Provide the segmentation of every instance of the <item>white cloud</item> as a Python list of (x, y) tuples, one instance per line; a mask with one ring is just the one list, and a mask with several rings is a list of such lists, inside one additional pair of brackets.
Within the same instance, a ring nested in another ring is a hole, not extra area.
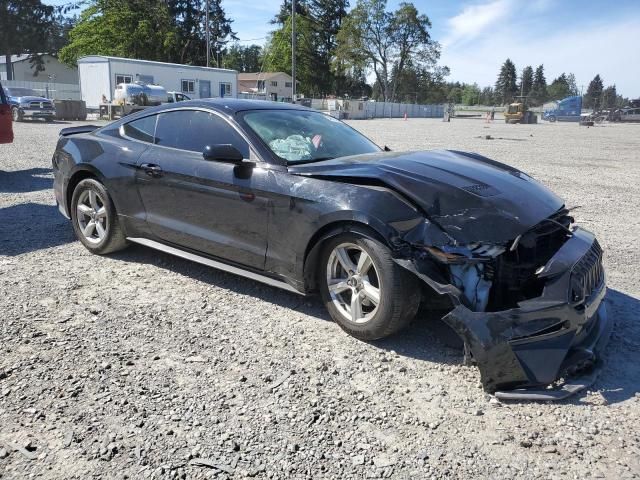
[(464, 8), (461, 13), (449, 19), (448, 22), (449, 32), (442, 42), (445, 47), (451, 45), (458, 43), (466, 43), (486, 33), (510, 14), (513, 4), (513, 0), (494, 0), (488, 3), (469, 5)]
[[(460, 41), (444, 44), (441, 63), (450, 67), (451, 71), (450, 79), (466, 82), (477, 82), (480, 86), (494, 85), (499, 68), (506, 58), (512, 58), (520, 72), (523, 66), (544, 64), (548, 83), (563, 72), (575, 74), (579, 87), (582, 83), (585, 88), (596, 73), (600, 74), (606, 85), (615, 83), (620, 94), (633, 98), (640, 97), (640, 49), (636, 47), (640, 42), (640, 13), (634, 18), (628, 15), (616, 21), (594, 21), (589, 24), (582, 23), (566, 24), (560, 29), (542, 32), (539, 20), (534, 16), (520, 15), (515, 11), (508, 16), (503, 16), (501, 22), (492, 21), (490, 31), (484, 26), (473, 38), (472, 42)], [(489, 14), (485, 12), (481, 19), (490, 18)], [(452, 19), (459, 18), (467, 9)], [(541, 1), (536, 7), (544, 6)], [(464, 21), (457, 24), (464, 25)]]

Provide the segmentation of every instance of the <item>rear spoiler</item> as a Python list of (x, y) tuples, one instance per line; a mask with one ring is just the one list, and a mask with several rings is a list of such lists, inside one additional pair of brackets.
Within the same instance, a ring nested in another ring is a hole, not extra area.
[(60, 136), (68, 136), (77, 134), (88, 133), (92, 132), (101, 127), (93, 125), (84, 125), (86, 126), (71, 127), (62, 129), (60, 132)]

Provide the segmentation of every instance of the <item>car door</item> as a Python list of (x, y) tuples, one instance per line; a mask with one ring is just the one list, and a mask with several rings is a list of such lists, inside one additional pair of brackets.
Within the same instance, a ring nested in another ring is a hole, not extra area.
[(206, 161), (202, 155), (205, 145), (232, 144), (248, 159), (252, 156), (249, 145), (230, 123), (218, 114), (203, 110), (181, 109), (158, 114), (155, 132), (155, 142), (140, 158), (136, 182), (146, 211), (146, 221), (151, 231), (162, 241), (177, 245), (240, 264), (259, 269), (264, 267), (267, 242), (268, 200), (262, 193), (266, 173), (262, 168), (219, 161)]
[(2, 86), (0, 83), (0, 144), (12, 143), (14, 138), (13, 131), (11, 108), (6, 97)]

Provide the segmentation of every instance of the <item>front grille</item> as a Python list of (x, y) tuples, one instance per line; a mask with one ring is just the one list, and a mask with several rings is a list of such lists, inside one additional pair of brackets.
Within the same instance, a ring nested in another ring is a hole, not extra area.
[(47, 101), (40, 102), (38, 101), (32, 101), (34, 102), (30, 102), (30, 108), (33, 109), (51, 109), (52, 107), (52, 103)]
[(588, 299), (591, 294), (599, 288), (604, 279), (604, 269), (602, 263), (602, 250), (596, 239), (587, 252), (574, 266), (572, 270), (570, 296), (569, 300), (573, 303), (579, 303)]

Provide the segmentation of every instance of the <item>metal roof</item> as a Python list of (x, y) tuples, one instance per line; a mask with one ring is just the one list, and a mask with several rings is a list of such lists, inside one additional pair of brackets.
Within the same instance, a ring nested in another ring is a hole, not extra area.
[(82, 56), (77, 61), (78, 64), (85, 63), (95, 63), (97, 62), (102, 63), (110, 61), (114, 61), (139, 64), (143, 64), (176, 68), (197, 69), (210, 72), (237, 73), (235, 70), (210, 67), (191, 65), (180, 64), (164, 62), (145, 60), (108, 56), (96, 55)]

